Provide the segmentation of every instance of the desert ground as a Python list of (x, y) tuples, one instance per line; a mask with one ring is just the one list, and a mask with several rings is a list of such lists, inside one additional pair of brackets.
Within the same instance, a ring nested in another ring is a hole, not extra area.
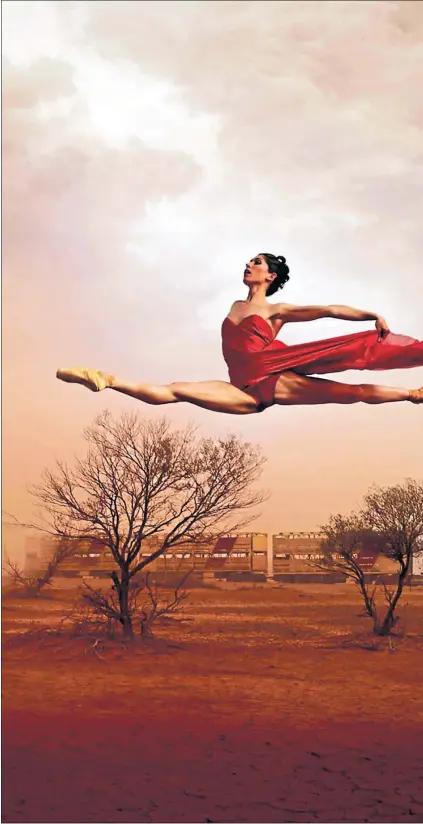
[(353, 585), (268, 585), (227, 585), (193, 590), (180, 615), (156, 627), (157, 640), (132, 653), (118, 647), (103, 649), (82, 638), (25, 636), (25, 631), (56, 624), (76, 593), (56, 586), (40, 599), (3, 598), (3, 822), (423, 822), (423, 588), (411, 587), (404, 592), (404, 638), (372, 644), (368, 621), (360, 616), (362, 606)]

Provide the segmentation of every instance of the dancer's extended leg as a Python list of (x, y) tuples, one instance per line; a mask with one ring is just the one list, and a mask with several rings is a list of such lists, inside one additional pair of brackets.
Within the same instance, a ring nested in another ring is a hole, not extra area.
[[(103, 372), (78, 368), (58, 370), (57, 377), (67, 382), (82, 384), (93, 391), (109, 388), (149, 404), (158, 405), (182, 402), (186, 402), (214, 411), (230, 414), (249, 414), (258, 412), (258, 401), (246, 393), (227, 382), (215, 381), (188, 383), (177, 382), (166, 385), (136, 384), (127, 383)], [(281, 375), (276, 385), (275, 396), (275, 403), (281, 405), (329, 404), (327, 403), (348, 404), (360, 402), (375, 404), (403, 401), (411, 401), (415, 403), (423, 403), (423, 388), (413, 390), (369, 384), (352, 385), (315, 377), (304, 376), (288, 370)]]
[(316, 377), (304, 376), (291, 371), (287, 371), (281, 375), (276, 386), (275, 395), (275, 403), (282, 405), (306, 405), (335, 403), (340, 404), (351, 404), (361, 402), (369, 404), (378, 404), (403, 401), (410, 401), (416, 403), (423, 403), (423, 389), (411, 390), (381, 385), (367, 384), (350, 385), (335, 381)]
[(257, 412), (258, 402), (249, 395), (227, 382), (221, 381), (195, 382), (175, 382), (168, 385), (134, 384), (125, 382), (109, 374), (95, 370), (90, 370), (79, 368), (59, 369), (57, 373), (58, 378), (67, 382), (78, 383), (85, 386), (93, 391), (98, 391), (108, 388), (149, 404), (158, 405), (182, 402), (187, 402), (214, 411), (230, 414), (249, 414)]
[(116, 380), (110, 388), (127, 395), (150, 404), (164, 404), (182, 402), (187, 402), (212, 411), (223, 412), (229, 414), (249, 414), (257, 411), (257, 402), (250, 396), (227, 382), (221, 381), (193, 382), (174, 382), (168, 385), (158, 386), (147, 384), (129, 384)]

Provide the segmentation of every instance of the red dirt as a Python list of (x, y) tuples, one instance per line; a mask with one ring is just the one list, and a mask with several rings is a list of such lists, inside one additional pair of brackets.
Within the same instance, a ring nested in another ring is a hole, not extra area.
[[(184, 613), (187, 622), (164, 625), (159, 631), (174, 647), (160, 643), (138, 655), (106, 651), (104, 660), (83, 651), (87, 644), (60, 638), (41, 645), (32, 640), (4, 646), (3, 679), (3, 822), (305, 822), (423, 821), (422, 675), (423, 671), (421, 607), (423, 592), (415, 590), (406, 593), (408, 638), (392, 653), (386, 644), (378, 651), (340, 645), (342, 635), (364, 633), (365, 620), (356, 616), (362, 610), (355, 591), (349, 585), (320, 587), (235, 588), (193, 591)], [(29, 621), (60, 614), (60, 598), (70, 599), (70, 592), (39, 602), (7, 601), (3, 627), (8, 633)]]

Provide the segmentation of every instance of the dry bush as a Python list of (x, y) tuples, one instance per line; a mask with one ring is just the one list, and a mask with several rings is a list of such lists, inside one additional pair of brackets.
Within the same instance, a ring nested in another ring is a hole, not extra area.
[(45, 568), (36, 572), (30, 573), (23, 570), (17, 562), (13, 561), (6, 555), (3, 561), (2, 569), (11, 581), (11, 584), (13, 588), (11, 594), (18, 594), (24, 597), (39, 597), (46, 586), (51, 586), (54, 577), (57, 573), (61, 564), (73, 554), (75, 550), (75, 542), (62, 538), (52, 552), (49, 558), (45, 560)]
[[(171, 592), (152, 582), (149, 574), (131, 583), (129, 602), (133, 626), (138, 628), (138, 645), (134, 644), (135, 638), (128, 639), (122, 631), (117, 590), (113, 587), (105, 591), (84, 581), (79, 588), (77, 598), (70, 608), (55, 625), (42, 626), (36, 621), (29, 621), (29, 628), (8, 639), (6, 643), (15, 646), (34, 641), (39, 645), (48, 646), (53, 652), (64, 651), (69, 655), (78, 654), (82, 649), (85, 653), (92, 652), (101, 659), (107, 650), (143, 648), (147, 642), (156, 641), (153, 626), (162, 622), (169, 621), (182, 612), (184, 601), (190, 596), (184, 586), (190, 573), (189, 571), (182, 579), (173, 586)], [(75, 646), (72, 641), (82, 642)]]
[[(172, 589), (172, 593), (169, 597), (165, 597), (163, 589), (156, 583), (152, 583), (150, 573), (131, 581), (129, 589), (128, 606), (128, 611), (133, 627), (138, 629), (136, 634), (143, 640), (153, 639), (153, 625), (158, 622), (170, 619), (182, 610), (183, 603), (190, 595), (183, 587), (190, 573), (189, 571)], [(80, 632), (84, 628), (95, 632), (99, 630), (109, 638), (123, 637), (122, 617), (119, 601), (119, 589), (115, 584), (107, 591), (92, 586), (85, 580), (80, 587), (81, 619), (75, 625)]]

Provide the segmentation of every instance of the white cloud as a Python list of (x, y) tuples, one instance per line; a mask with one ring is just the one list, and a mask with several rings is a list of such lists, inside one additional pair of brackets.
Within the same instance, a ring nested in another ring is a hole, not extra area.
[[(168, 312), (181, 295), (200, 326), (217, 330), (225, 306), (238, 296), (243, 262), (258, 250), (286, 254), (293, 274), (285, 298), (293, 302), (347, 302), (393, 308), (402, 322), (418, 320), (413, 291), (420, 275), (415, 263), (422, 253), (418, 197), (422, 182), (420, 101), (415, 93), (422, 71), (418, 10), (391, 2), (233, 2), (196, 1), (172, 3), (143, 2), (9, 3), (5, 15), (6, 57), (16, 68), (5, 76), (12, 104), (7, 179), (17, 207), (11, 210), (16, 233), (39, 224), (40, 247), (59, 232), (60, 244), (82, 247), (96, 284), (113, 291), (113, 275), (103, 278), (105, 260), (122, 273), (114, 293), (137, 286), (141, 265), (153, 300), (156, 270), (160, 272), (159, 299), (168, 294)], [(17, 198), (36, 198), (39, 213), (16, 218), (20, 208)]]
[(84, 2), (70, 3), (65, 0), (58, 5), (50, 0), (7, 0), (2, 6), (3, 37), (2, 42), (2, 56), (20, 69), (28, 69), (35, 61), (45, 58), (60, 61), (73, 40), (77, 40), (82, 35), (88, 9)]
[(137, 65), (128, 61), (113, 61), (104, 59), (89, 51), (73, 54), (74, 81), (80, 104), (86, 113), (85, 122), (80, 125), (79, 130), (104, 142), (110, 147), (123, 150), (129, 147), (133, 140), (139, 140), (145, 145), (164, 151), (180, 151), (188, 153), (200, 162), (214, 151), (218, 126), (218, 118), (201, 112), (192, 112), (183, 100), (179, 89), (170, 82), (157, 79), (141, 72)]

